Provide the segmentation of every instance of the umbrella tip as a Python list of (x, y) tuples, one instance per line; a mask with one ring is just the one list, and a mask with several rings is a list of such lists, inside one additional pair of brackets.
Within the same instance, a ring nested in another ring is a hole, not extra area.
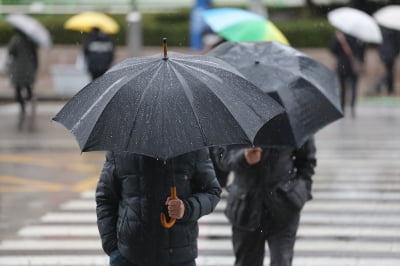
[(163, 47), (164, 55), (163, 60), (167, 60), (168, 59), (167, 52), (167, 38), (164, 37), (163, 40)]

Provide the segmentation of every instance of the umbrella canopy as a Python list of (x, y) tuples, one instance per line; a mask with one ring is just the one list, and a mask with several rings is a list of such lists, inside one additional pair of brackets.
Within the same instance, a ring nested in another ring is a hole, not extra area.
[(267, 130), (272, 137), (267, 137), (261, 134), (256, 137), (254, 142), (269, 146), (294, 146), (299, 147), (310, 137), (323, 127), (343, 116), (341, 109), (338, 86), (335, 73), (320, 63), (295, 49), (277, 42), (253, 43), (231, 43), (227, 42), (211, 50), (209, 54), (217, 57), (233, 65), (251, 81), (263, 91), (282, 103), (286, 110), (284, 118), (279, 126), (273, 125)]
[(203, 11), (203, 14), (205, 21), (213, 31), (224, 38), (229, 41), (271, 41), (276, 40), (288, 45), (289, 42), (279, 29), (270, 21), (257, 14), (242, 9), (234, 8), (217, 8), (215, 9), (210, 9)]
[(400, 19), (399, 21), (400, 13), (400, 5), (390, 5), (382, 8), (377, 11), (373, 14), (373, 16), (379, 24), (387, 28), (400, 31)]
[(373, 17), (362, 11), (354, 8), (346, 7), (341, 7), (328, 12), (328, 21), (335, 27), (345, 33), (353, 36), (365, 42), (374, 43), (382, 43), (382, 35), (378, 25), (375, 21)]
[(283, 107), (247, 80), (235, 69), (221, 60), (208, 56), (171, 54), (168, 58), (165, 52), (164, 56), (158, 55), (126, 59), (116, 65), (99, 78), (90, 83), (72, 98), (53, 119), (61, 123), (75, 135), (82, 151), (104, 150), (127, 151), (165, 160), (172, 157), (208, 146), (232, 144), (251, 144), (259, 130), (269, 121), (283, 112)]
[(98, 28), (104, 32), (110, 34), (116, 34), (119, 30), (119, 26), (116, 21), (112, 18), (103, 13), (90, 11), (88, 12), (84, 12), (73, 16), (66, 21), (63, 28), (70, 30), (89, 32), (94, 28)]
[(40, 46), (47, 48), (51, 48), (52, 42), (50, 35), (47, 29), (39, 22), (35, 19), (29, 16), (22, 14), (11, 14), (4, 19), (11, 24), (16, 28), (20, 30), (26, 34), (30, 38)]

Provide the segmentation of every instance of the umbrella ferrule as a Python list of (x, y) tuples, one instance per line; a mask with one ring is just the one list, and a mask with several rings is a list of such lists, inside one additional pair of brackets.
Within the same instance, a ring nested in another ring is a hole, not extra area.
[(163, 49), (164, 55), (163, 60), (168, 60), (167, 51), (167, 38), (163, 38)]

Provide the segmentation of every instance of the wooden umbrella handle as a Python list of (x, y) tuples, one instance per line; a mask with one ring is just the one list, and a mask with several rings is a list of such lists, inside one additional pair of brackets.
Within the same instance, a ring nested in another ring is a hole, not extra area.
[[(170, 221), (167, 221), (166, 215), (163, 213), (161, 213), (160, 216), (161, 225), (165, 228), (169, 229), (170, 228), (175, 224), (176, 220), (175, 218), (171, 218)], [(170, 199), (177, 199), (177, 195), (176, 188), (177, 187), (173, 186), (171, 187), (170, 188)]]

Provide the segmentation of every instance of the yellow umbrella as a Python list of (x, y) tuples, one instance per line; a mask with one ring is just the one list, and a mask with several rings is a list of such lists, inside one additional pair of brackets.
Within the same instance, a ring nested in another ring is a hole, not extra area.
[(102, 13), (98, 12), (94, 12), (90, 11), (91, 12), (84, 12), (73, 16), (66, 21), (63, 28), (70, 30), (89, 32), (95, 27), (99, 28), (101, 30), (106, 33), (111, 34), (116, 34), (119, 30), (119, 26), (114, 19)]

